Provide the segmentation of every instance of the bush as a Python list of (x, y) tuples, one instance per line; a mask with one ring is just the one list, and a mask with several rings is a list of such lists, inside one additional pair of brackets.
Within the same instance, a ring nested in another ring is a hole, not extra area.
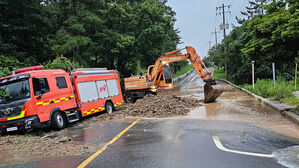
[(44, 66), (48, 69), (61, 69), (66, 70), (71, 67), (74, 68), (78, 68), (82, 67), (77, 63), (78, 62), (72, 61), (62, 56), (58, 57), (52, 61), (50, 61)]

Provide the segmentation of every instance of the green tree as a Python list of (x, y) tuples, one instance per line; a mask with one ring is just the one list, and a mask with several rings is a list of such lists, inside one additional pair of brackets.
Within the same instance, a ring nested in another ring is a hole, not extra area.
[(19, 0), (12, 1), (8, 0), (1, 0), (0, 5), (0, 53), (7, 56), (11, 56), (22, 62), (25, 61), (29, 57), (33, 57), (36, 62), (42, 62), (48, 60), (52, 56), (49, 50), (48, 43), (47, 39), (49, 35), (51, 27), (51, 24), (47, 17), (44, 5), (41, 5), (41, 0), (33, 0), (29, 1)]
[(53, 60), (48, 62), (45, 66), (47, 69), (59, 69), (68, 70), (68, 68), (73, 68), (73, 69), (82, 67), (77, 63), (78, 62), (72, 61), (62, 56), (60, 56)]
[[(217, 66), (223, 66), (223, 62), (226, 61), (228, 70), (228, 78), (237, 84), (249, 83), (251, 78), (251, 61), (255, 61), (255, 70), (256, 78), (260, 79), (267, 78), (271, 78), (272, 71), (271, 68), (271, 63), (274, 62), (276, 63), (277, 74), (287, 79), (292, 79), (293, 67), (295, 57), (298, 57), (299, 27), (298, 13), (299, 11), (299, 2), (294, 0), (270, 0), (263, 4), (251, 3), (251, 7), (247, 8), (249, 13), (251, 12), (253, 17), (242, 21), (240, 26), (235, 28), (227, 37), (225, 41), (227, 52), (223, 54), (224, 43), (220, 44), (218, 48), (212, 48), (210, 51), (210, 58)], [(259, 13), (259, 12), (261, 8), (265, 12)]]
[(290, 4), (290, 8), (287, 9), (279, 3), (274, 1), (268, 8), (267, 15), (255, 17), (248, 25), (248, 28), (252, 37), (252, 38), (245, 46), (242, 51), (246, 56), (252, 60), (261, 60), (265, 62), (275, 62), (278, 68), (283, 71), (288, 71), (292, 69), (285, 68), (284, 64), (293, 65), (293, 60), (298, 56), (298, 52), (299, 46), (298, 47), (299, 35), (299, 9), (293, 10), (293, 5), (298, 6), (298, 2), (294, 4)]

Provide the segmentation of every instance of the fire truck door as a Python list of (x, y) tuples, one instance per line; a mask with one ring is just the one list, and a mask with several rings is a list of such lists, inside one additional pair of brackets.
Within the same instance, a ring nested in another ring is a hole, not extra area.
[(40, 122), (44, 122), (49, 120), (50, 100), (52, 99), (53, 95), (50, 91), (48, 79), (46, 77), (44, 78), (32, 78), (33, 90), (34, 98), (36, 102), (35, 105), (35, 110), (40, 120)]

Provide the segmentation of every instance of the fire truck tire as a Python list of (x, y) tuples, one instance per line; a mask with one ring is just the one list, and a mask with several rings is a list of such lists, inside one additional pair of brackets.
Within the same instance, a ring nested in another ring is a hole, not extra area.
[(66, 122), (65, 118), (61, 112), (57, 111), (52, 115), (51, 122), (51, 127), (56, 130), (60, 130), (66, 127)]
[(105, 107), (106, 112), (109, 114), (111, 114), (113, 111), (113, 104), (110, 102), (106, 102)]

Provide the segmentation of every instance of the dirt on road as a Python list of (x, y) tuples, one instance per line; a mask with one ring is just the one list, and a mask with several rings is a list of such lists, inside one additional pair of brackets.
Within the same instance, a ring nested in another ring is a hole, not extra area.
[(161, 118), (187, 114), (190, 110), (190, 108), (198, 107), (202, 104), (196, 99), (184, 97), (180, 97), (175, 95), (167, 96), (160, 96), (148, 95), (141, 99), (137, 100), (136, 104), (131, 104), (126, 110), (125, 114), (131, 116), (152, 117), (161, 117)]
[[(5, 153), (1, 152), (0, 157), (0, 164), (6, 164), (18, 162), (23, 162), (34, 158), (51, 157), (74, 155), (78, 155), (86, 153), (93, 153), (100, 147), (96, 145), (79, 144), (72, 141), (72, 137), (63, 136), (70, 130), (65, 129), (60, 131), (47, 130), (35, 131), (22, 135), (8, 135), (0, 137), (0, 147), (1, 151), (7, 151)], [(191, 98), (175, 96), (176, 95), (168, 96), (160, 96), (148, 95), (141, 99), (137, 100), (137, 102), (133, 104), (125, 104), (119, 107), (116, 111), (111, 114), (103, 113), (96, 114), (82, 120), (73, 125), (81, 124), (87, 127), (93, 125), (97, 125), (110, 120), (131, 117), (145, 117), (154, 118), (152, 117), (161, 118), (187, 114), (191, 108), (197, 107), (201, 105), (201, 100)], [(51, 137), (54, 133), (56, 137)]]
[(53, 157), (71, 155), (77, 155), (87, 153), (94, 152), (98, 149), (98, 145), (86, 144), (74, 144), (70, 137), (50, 138), (44, 138), (34, 133), (22, 135), (12, 135), (2, 136), (0, 139), (0, 147), (1, 151), (0, 158), (0, 164), (6, 164), (18, 162), (23, 162), (34, 158)]
[(100, 124), (105, 121), (113, 119), (118, 119), (130, 117), (156, 118), (163, 118), (176, 116), (183, 115), (187, 114), (191, 109), (202, 105), (202, 101), (193, 98), (187, 97), (180, 97), (175, 95), (167, 96), (147, 95), (142, 99), (138, 99), (135, 103), (129, 104), (125, 104), (116, 111), (111, 114), (104, 113), (100, 115), (94, 116), (86, 119), (82, 121), (83, 124), (94, 125)]

